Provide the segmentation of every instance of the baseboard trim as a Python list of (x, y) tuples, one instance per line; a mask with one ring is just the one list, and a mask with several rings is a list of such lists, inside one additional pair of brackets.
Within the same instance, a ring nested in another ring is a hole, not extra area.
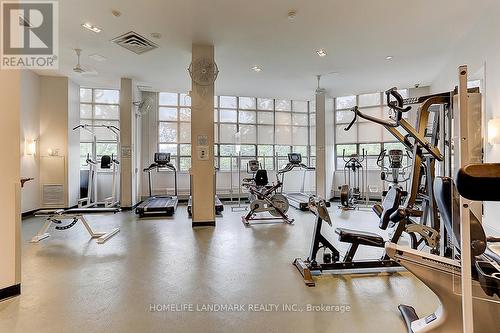
[(21, 284), (17, 284), (12, 286), (1, 289), (0, 290), (0, 301), (17, 296), (19, 296), (21, 293)]
[(211, 221), (195, 222), (193, 220), (192, 225), (192, 227), (203, 227), (210, 226), (215, 227), (216, 225), (215, 221)]
[(21, 218), (26, 218), (34, 215), (39, 209), (33, 209), (35, 210), (26, 211), (28, 212), (23, 212), (21, 216), (23, 217)]

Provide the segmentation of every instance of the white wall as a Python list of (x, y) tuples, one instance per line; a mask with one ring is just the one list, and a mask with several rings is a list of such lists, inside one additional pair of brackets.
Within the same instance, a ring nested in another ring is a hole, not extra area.
[[(66, 77), (40, 76), (40, 83), (40, 156), (41, 160), (40, 171), (40, 178), (41, 184), (64, 184), (64, 207), (76, 205), (79, 194), (79, 173), (75, 171), (79, 169), (79, 131), (73, 131), (73, 127), (79, 125), (79, 87)], [(49, 156), (48, 149), (60, 151), (58, 157)]]
[(2, 116), (0, 123), (0, 150), (5, 159), (0, 164), (0, 182), (1, 186), (0, 199), (0, 289), (20, 284), (21, 280), (21, 250), (20, 225), (21, 217), (20, 190), (20, 172), (21, 168), (20, 159), (20, 111), (22, 79), (20, 71), (14, 70), (0, 70), (0, 96)]
[[(483, 79), (483, 95), (485, 108), (483, 111), (483, 124), (494, 118), (500, 118), (500, 45), (497, 40), (500, 33), (500, 21), (498, 20), (499, 6), (496, 2), (489, 11), (483, 15), (482, 20), (476, 24), (468, 34), (465, 34), (461, 40), (454, 49), (450, 50), (450, 56), (445, 67), (438, 73), (437, 78), (431, 86), (432, 92), (448, 91), (454, 88), (458, 83), (458, 66), (464, 64), (468, 65), (469, 79)], [(485, 203), (484, 223), (490, 227), (500, 232), (500, 220), (496, 217), (500, 216), (500, 203)], [(500, 162), (500, 146), (485, 144), (485, 162)], [(483, 133), (486, 137), (486, 131), (483, 127)]]
[(37, 148), (39, 147), (40, 125), (39, 103), (40, 85), (40, 78), (36, 73), (27, 70), (21, 72), (21, 99), (20, 103), (21, 109), (20, 136), (21, 142), (21, 177), (34, 178), (34, 180), (27, 182), (22, 189), (21, 196), (21, 209), (23, 213), (35, 210), (41, 207), (39, 170), (40, 164), (40, 151), (38, 150), (35, 155), (25, 155), (25, 140), (37, 140)]

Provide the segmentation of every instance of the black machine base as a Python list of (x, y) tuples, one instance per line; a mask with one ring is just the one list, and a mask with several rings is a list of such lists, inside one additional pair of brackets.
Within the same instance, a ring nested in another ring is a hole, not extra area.
[(217, 222), (213, 221), (193, 222), (195, 221), (192, 222), (192, 226), (193, 228), (198, 227), (205, 227), (209, 226), (210, 227), (215, 227)]
[[(217, 195), (215, 195), (215, 214), (218, 216), (222, 216), (222, 213), (224, 209), (224, 207), (221, 201)], [(192, 218), (192, 196), (189, 196), (187, 210), (189, 218)], [(215, 221), (214, 224), (215, 226)]]
[(159, 196), (155, 197), (151, 197), (145, 200), (138, 205), (135, 210), (136, 214), (140, 217), (165, 216), (171, 216), (174, 214), (177, 207), (178, 201), (177, 197), (172, 197), (168, 196), (164, 197)]
[[(302, 211), (309, 211), (309, 201), (310, 195), (304, 193), (298, 192), (294, 193), (284, 193), (285, 197), (288, 199), (290, 206), (291, 206)], [(329, 201), (325, 201), (326, 205), (326, 207), (330, 207), (331, 205)]]
[(304, 281), (307, 286), (314, 287), (315, 283), (313, 279), (313, 275), (319, 275), (325, 271), (341, 271), (347, 274), (358, 274), (380, 272), (388, 272), (400, 270), (401, 266), (395, 261), (389, 259), (385, 260), (376, 259), (376, 260), (357, 261), (345, 262), (339, 261), (328, 263), (313, 263), (307, 260), (304, 260), (300, 258), (296, 258), (293, 262), (293, 264), (299, 271), (303, 277)]
[[(289, 200), (291, 206), (296, 208), (302, 211), (309, 211), (309, 207), (308, 202), (295, 202), (291, 200)], [(326, 207), (330, 207), (331, 205), (332, 204), (328, 201), (326, 201)]]

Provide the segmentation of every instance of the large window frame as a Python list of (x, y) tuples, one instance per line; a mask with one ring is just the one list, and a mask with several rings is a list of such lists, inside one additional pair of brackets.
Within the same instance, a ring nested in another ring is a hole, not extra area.
[[(117, 89), (102, 88), (80, 87), (80, 124), (95, 125), (113, 125), (120, 129), (120, 110), (119, 99), (120, 91)], [(96, 134), (96, 150), (97, 154), (96, 158), (99, 165), (100, 160), (103, 155), (113, 155), (118, 156), (119, 143), (119, 139), (108, 130), (104, 128), (94, 129), (93, 130)], [(92, 155), (93, 147), (93, 140), (90, 134), (80, 130), (80, 168), (83, 170), (88, 169), (88, 164), (86, 163), (87, 153)], [(103, 92), (108, 91), (112, 92), (115, 97), (112, 101), (103, 100), (99, 101), (97, 96), (99, 92)], [(115, 117), (98, 116), (96, 112), (101, 107), (105, 113), (105, 108), (114, 109)], [(98, 168), (100, 172), (112, 172), (112, 170), (102, 169)], [(87, 99), (89, 90), (91, 98)]]
[[(379, 136), (374, 140), (364, 140), (359, 137), (361, 137), (359, 128), (373, 124), (369, 121), (358, 117), (357, 122), (352, 126), (350, 131), (356, 132), (352, 139), (340, 142), (339, 138), (344, 134), (344, 128), (352, 121), (353, 114), (350, 110), (353, 106), (358, 106), (360, 110), (370, 114), (376, 117), (381, 117), (385, 118), (389, 116), (391, 111), (387, 106), (384, 92), (371, 93), (337, 97), (334, 99), (335, 157), (335, 170), (341, 171), (344, 167), (344, 161), (342, 157), (342, 149), (346, 150), (346, 158), (352, 154), (362, 155), (364, 147), (367, 160), (363, 162), (363, 166), (368, 166), (368, 170), (378, 170), (379, 168), (376, 163), (376, 160), (382, 150), (387, 150), (397, 148), (404, 149), (403, 145), (396, 141), (394, 137), (380, 125), (374, 123), (374, 127), (380, 133), (375, 133), (374, 137)], [(409, 92), (408, 88), (399, 90), (404, 98), (408, 97)], [(407, 113), (402, 116), (407, 119)], [(366, 131), (362, 135), (366, 135)]]
[[(157, 112), (158, 116), (157, 121), (157, 131), (156, 136), (158, 141), (157, 144), (157, 152), (167, 152), (171, 153), (171, 162), (177, 169), (181, 173), (188, 173), (191, 166), (191, 100), (188, 94), (161, 92), (157, 94), (158, 102), (158, 108)], [(162, 125), (176, 126), (176, 141), (162, 141), (162, 136), (161, 131)], [(176, 114), (175, 119), (162, 119), (161, 114), (162, 109), (176, 110)], [(163, 103), (161, 98), (162, 94), (171, 96), (176, 95), (176, 103)], [(189, 135), (185, 135), (185, 139), (181, 139), (181, 133), (187, 129), (189, 127)]]
[[(311, 129), (310, 122), (310, 111), (311, 103), (307, 101), (240, 96), (215, 96), (214, 105), (214, 141), (215, 163), (220, 171), (230, 171), (232, 162), (232, 169), (237, 171), (237, 146), (240, 145), (241, 159), (240, 168), (245, 171), (247, 160), (257, 158), (263, 167), (268, 170), (276, 170), (282, 168), (288, 161), (287, 153), (294, 152), (301, 153), (304, 162), (310, 164), (315, 157), (311, 157), (311, 153), (310, 136)], [(246, 127), (249, 128), (254, 127), (254, 142), (249, 142), (241, 139), (242, 129)], [(240, 143), (234, 134), (231, 139), (225, 138), (221, 134), (224, 126), (235, 128), (234, 133), (240, 133)], [(305, 131), (306, 144), (293, 144), (294, 132)], [(272, 140), (265, 142), (260, 141), (260, 132), (266, 127), (273, 132)], [(278, 142), (278, 130), (289, 131), (291, 139), (287, 142)], [(254, 121), (242, 120), (242, 115), (246, 113), (254, 113)], [(280, 122), (280, 117), (290, 121)], [(300, 118), (306, 122), (299, 122)], [(230, 100), (234, 101), (228, 104)]]
[[(214, 154), (215, 166), (222, 172), (228, 172), (232, 169), (237, 171), (237, 146), (240, 146), (241, 158), (240, 168), (246, 170), (246, 161), (257, 158), (267, 170), (275, 170), (281, 168), (288, 162), (287, 153), (294, 151), (302, 154), (304, 163), (314, 164), (315, 160), (315, 152), (310, 146), (311, 128), (311, 115), (310, 111), (311, 101), (297, 101), (267, 98), (228, 96), (214, 96)], [(181, 109), (191, 109), (191, 103), (188, 95), (179, 93), (158, 92), (157, 147), (158, 151), (171, 153), (172, 162), (178, 169), (179, 173), (187, 173), (191, 164), (191, 142), (180, 142), (179, 135), (182, 125), (190, 122), (179, 118)], [(288, 126), (290, 133), (290, 144), (278, 144), (276, 138), (276, 131), (279, 126)], [(273, 133), (273, 139), (265, 143), (259, 143), (259, 126), (271, 126), (267, 129)], [(307, 137), (306, 144), (293, 145), (293, 131), (301, 131)], [(176, 132), (168, 142), (162, 138), (162, 124), (169, 124), (171, 133), (174, 127)], [(176, 109), (176, 117), (166, 121), (160, 114), (162, 108)], [(238, 138), (229, 133), (242, 133), (243, 128), (249, 130), (253, 139), (244, 138), (238, 143)], [(276, 122), (281, 113), (290, 119), (290, 123), (286, 125)], [(169, 95), (170, 104), (161, 103), (161, 94)], [(267, 103), (267, 108), (259, 107), (259, 100)], [(260, 122), (260, 116), (267, 117), (267, 121)], [(290, 106), (288, 111), (280, 109), (287, 109), (287, 102)], [(186, 163), (180, 163), (183, 159)], [(176, 102), (174, 104), (174, 94)]]

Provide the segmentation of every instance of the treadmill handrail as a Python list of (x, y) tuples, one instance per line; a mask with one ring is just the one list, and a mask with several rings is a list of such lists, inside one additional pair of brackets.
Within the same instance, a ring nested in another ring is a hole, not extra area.
[(169, 164), (160, 165), (156, 163), (152, 163), (149, 167), (144, 168), (143, 171), (146, 172), (150, 171), (154, 169), (166, 168), (171, 170), (175, 172), (176, 170), (175, 166), (169, 163)]
[(315, 167), (309, 167), (302, 163), (298, 164), (294, 163), (289, 163), (282, 169), (278, 170), (278, 174), (282, 174), (293, 170), (295, 168), (300, 168), (308, 171), (312, 171), (316, 169)]

